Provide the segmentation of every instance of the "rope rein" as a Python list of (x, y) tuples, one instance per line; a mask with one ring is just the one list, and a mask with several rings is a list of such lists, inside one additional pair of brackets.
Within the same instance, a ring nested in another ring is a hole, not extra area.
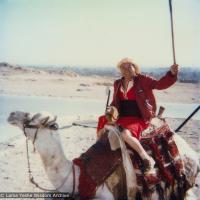
[(24, 129), (24, 134), (26, 137), (26, 150), (27, 164), (29, 177), (29, 181), (38, 188), (45, 191), (52, 192), (58, 192), (59, 189), (64, 185), (68, 178), (72, 170), (73, 174), (73, 186), (71, 194), (71, 197), (73, 197), (75, 192), (75, 168), (73, 162), (70, 165), (66, 174), (67, 174), (60, 186), (55, 189), (49, 189), (42, 187), (37, 183), (35, 181), (32, 174), (30, 162), (29, 150), (28, 139), (25, 129), (28, 128), (36, 128), (35, 135), (34, 133), (34, 138), (33, 142), (34, 150), (35, 152), (35, 148), (34, 144), (37, 137), (38, 131), (40, 127), (35, 126), (26, 124), (24, 124), (23, 131)]

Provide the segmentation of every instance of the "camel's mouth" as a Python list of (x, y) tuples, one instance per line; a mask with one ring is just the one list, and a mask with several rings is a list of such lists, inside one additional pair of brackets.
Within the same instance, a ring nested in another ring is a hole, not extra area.
[(17, 123), (13, 121), (11, 121), (8, 117), (7, 122), (11, 125), (17, 125)]
[(13, 119), (12, 115), (11, 117), (10, 115), (7, 119), (7, 122), (12, 125), (17, 125), (17, 122), (14, 120)]
[(8, 121), (9, 124), (13, 125), (17, 125), (17, 123), (16, 122), (12, 122)]

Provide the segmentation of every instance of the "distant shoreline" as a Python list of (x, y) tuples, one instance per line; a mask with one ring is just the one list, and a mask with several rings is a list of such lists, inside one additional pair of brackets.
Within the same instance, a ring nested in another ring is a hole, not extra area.
[[(76, 98), (106, 100), (107, 96), (106, 91), (108, 87), (113, 91), (113, 86), (114, 80), (119, 77), (114, 76), (92, 75), (83, 76), (78, 74), (74, 72), (57, 69), (55, 70), (43, 70), (32, 68), (27, 68), (16, 66), (7, 65), (5, 66), (0, 66), (0, 95), (32, 96), (37, 96), (58, 97), (76, 99)], [(200, 83), (183, 83), (177, 82), (171, 87), (165, 90), (155, 90), (155, 94), (157, 98), (158, 102), (185, 103), (199, 103), (200, 95)], [(166, 71), (162, 73), (163, 76), (166, 72)]]
[[(0, 64), (0, 72), (5, 71), (14, 70), (27, 72), (30, 71), (35, 73), (46, 72), (50, 74), (57, 74), (75, 76), (90, 76), (97, 75), (95, 76), (116, 77), (114, 78), (119, 77), (119, 72), (117, 68), (116, 67), (108, 66), (110, 67), (102, 66), (92, 66), (94, 67), (86, 66), (60, 66), (50, 65), (45, 66), (27, 65), (28, 66), (22, 65), (12, 65), (8, 63), (4, 62), (3, 62), (1, 63)], [(200, 67), (196, 67), (192, 66), (194, 67), (180, 67), (179, 79), (178, 80), (179, 82), (188, 83), (200, 83)], [(169, 70), (169, 67), (164, 66), (160, 67), (159, 66), (157, 67), (141, 67), (142, 73), (152, 76), (156, 78), (160, 78), (165, 72)]]

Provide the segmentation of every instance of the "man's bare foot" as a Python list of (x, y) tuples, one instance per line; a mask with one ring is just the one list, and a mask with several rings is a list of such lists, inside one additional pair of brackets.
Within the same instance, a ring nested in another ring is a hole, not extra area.
[(154, 164), (155, 166), (155, 160), (154, 162), (153, 158), (149, 158), (151, 159), (143, 159), (144, 173), (145, 175), (155, 173)]

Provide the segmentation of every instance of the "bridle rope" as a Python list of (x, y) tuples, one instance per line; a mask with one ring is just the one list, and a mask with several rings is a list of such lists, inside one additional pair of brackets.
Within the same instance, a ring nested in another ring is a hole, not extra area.
[[(30, 125), (31, 120), (29, 121), (24, 122), (23, 127), (23, 131), (26, 138), (26, 150), (27, 164), (29, 177), (29, 181), (38, 188), (45, 191), (56, 192), (64, 185), (68, 178), (71, 171), (73, 170), (73, 186), (71, 194), (71, 197), (73, 197), (75, 192), (75, 168), (73, 162), (71, 163), (69, 168), (67, 172), (67, 174), (60, 186), (55, 189), (49, 189), (39, 186), (39, 184), (35, 182), (35, 181), (32, 174), (30, 163), (29, 148), (28, 143), (28, 139), (26, 131), (26, 128), (35, 129), (36, 129), (34, 136), (33, 142), (34, 150), (35, 152), (35, 145), (34, 145), (37, 138), (38, 131), (40, 128), (44, 128), (45, 126)], [(59, 129), (57, 123), (52, 124), (54, 125), (52, 129), (55, 130)], [(51, 128), (47, 126), (46, 126), (46, 128)]]

